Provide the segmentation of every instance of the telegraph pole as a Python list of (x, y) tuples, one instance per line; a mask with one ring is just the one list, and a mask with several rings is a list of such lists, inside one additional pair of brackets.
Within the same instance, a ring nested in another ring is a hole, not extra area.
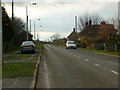
[(77, 33), (77, 16), (75, 16), (75, 29)]
[(35, 32), (35, 20), (34, 23), (34, 41), (36, 39)]
[(31, 32), (31, 19), (30, 21), (30, 34)]
[(12, 20), (14, 20), (14, 1), (12, 0)]
[(29, 40), (28, 37), (28, 10), (26, 5), (26, 30), (27, 38), (27, 42)]
[[(3, 63), (2, 56), (2, 13), (1, 0), (0, 1), (0, 69), (3, 69), (1, 68)], [(0, 74), (0, 89), (2, 89), (2, 76)], [(2, 73), (2, 70), (0, 70), (0, 73)]]
[(118, 33), (120, 36), (120, 0), (118, 3)]

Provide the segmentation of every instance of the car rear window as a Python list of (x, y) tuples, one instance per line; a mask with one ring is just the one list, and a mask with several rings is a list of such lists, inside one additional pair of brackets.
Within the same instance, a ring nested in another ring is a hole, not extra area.
[(75, 44), (75, 42), (68, 42), (68, 44)]
[(22, 46), (23, 45), (33, 45), (33, 42), (23, 42)]

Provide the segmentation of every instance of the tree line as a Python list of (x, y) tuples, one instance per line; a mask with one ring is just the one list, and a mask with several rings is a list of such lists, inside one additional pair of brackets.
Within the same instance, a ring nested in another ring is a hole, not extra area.
[[(10, 50), (16, 49), (16, 47), (20, 47), (21, 43), (21, 42), (26, 40), (26, 35), (25, 26), (26, 28), (25, 24), (20, 18), (14, 17), (13, 21), (8, 15), (5, 8), (3, 6), (2, 8), (2, 32), (3, 46), (3, 52), (6, 52)], [(32, 40), (32, 36), (29, 32), (29, 40)]]

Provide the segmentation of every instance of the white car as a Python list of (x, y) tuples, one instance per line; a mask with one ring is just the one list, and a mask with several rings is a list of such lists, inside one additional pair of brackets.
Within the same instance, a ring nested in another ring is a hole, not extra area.
[(66, 49), (73, 48), (73, 49), (77, 49), (76, 43), (73, 41), (67, 41), (66, 44)]

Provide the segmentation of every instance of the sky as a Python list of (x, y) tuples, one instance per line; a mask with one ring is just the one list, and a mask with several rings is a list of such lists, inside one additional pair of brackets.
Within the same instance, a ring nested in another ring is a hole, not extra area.
[[(107, 19), (112, 18), (116, 18), (116, 17), (118, 14), (118, 1), (120, 0), (85, 0), (87, 1), (83, 0), (36, 0), (37, 4), (37, 5), (34, 6), (30, 3), (33, 1), (27, 0), (16, 0), (14, 8), (14, 13), (15, 17), (19, 17), (20, 18), (25, 22), (26, 18), (26, 5), (28, 8), (28, 17), (30, 21), (31, 19), (32, 25), (32, 33), (33, 35), (34, 26), (34, 22), (35, 20), (36, 34), (38, 34), (40, 40), (48, 40), (53, 34), (58, 33), (60, 34), (61, 38), (67, 37), (72, 31), (72, 30), (75, 26), (75, 22), (74, 19), (76, 15), (78, 17), (85, 14), (86, 12), (90, 14), (97, 14), (107, 20)], [(9, 2), (13, 0), (2, 0), (2, 4), (3, 2), (9, 16), (11, 17), (11, 9), (12, 11), (11, 2)], [(39, 19), (41, 20), (38, 20)], [(41, 26), (43, 27), (40, 27)]]

